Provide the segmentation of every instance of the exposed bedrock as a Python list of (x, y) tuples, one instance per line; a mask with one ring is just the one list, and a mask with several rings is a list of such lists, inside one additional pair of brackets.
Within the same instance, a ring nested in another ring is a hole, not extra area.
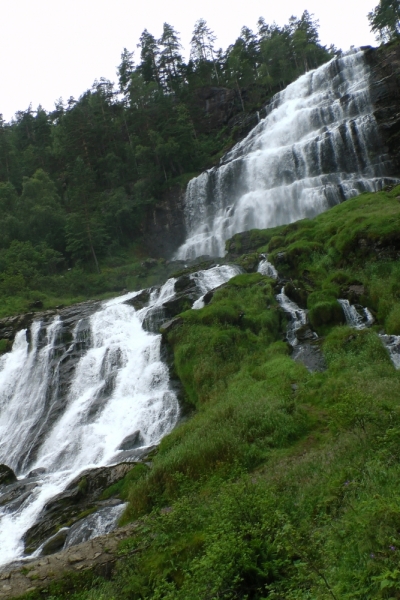
[[(135, 466), (131, 463), (123, 463), (114, 466), (97, 468), (83, 472), (69, 484), (65, 490), (47, 502), (34, 525), (26, 532), (24, 539), (26, 552), (30, 554), (55, 534), (63, 527), (68, 527), (89, 513), (105, 506), (106, 502), (99, 501), (102, 492), (109, 486), (120, 480)], [(66, 535), (58, 540), (53, 539), (53, 552), (59, 549), (63, 546)], [(58, 546), (54, 542), (59, 541)]]
[(371, 99), (374, 109), (374, 115), (377, 121), (382, 139), (385, 146), (384, 151), (388, 153), (393, 163), (393, 175), (400, 175), (400, 44), (376, 49), (372, 48), (366, 49), (365, 54), (366, 60), (370, 67), (372, 77), (370, 89)]

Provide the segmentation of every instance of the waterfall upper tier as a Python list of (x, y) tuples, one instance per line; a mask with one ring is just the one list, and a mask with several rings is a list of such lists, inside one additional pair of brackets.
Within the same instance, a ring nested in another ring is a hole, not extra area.
[(390, 161), (383, 148), (370, 97), (370, 69), (366, 63), (363, 51), (357, 51), (334, 59), (316, 70), (305, 74), (274, 97), (267, 109), (267, 116), (239, 143), (222, 159), (220, 166), (203, 173), (188, 183), (185, 202), (186, 241), (177, 252), (177, 258), (188, 259), (205, 254), (221, 256), (225, 253), (225, 241), (238, 232), (256, 228), (267, 228), (314, 216), (343, 201), (366, 191), (376, 191), (382, 188), (391, 172)]

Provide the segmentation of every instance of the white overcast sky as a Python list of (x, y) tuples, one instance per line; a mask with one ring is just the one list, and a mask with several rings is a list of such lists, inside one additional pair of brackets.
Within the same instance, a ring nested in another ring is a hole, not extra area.
[(333, 44), (346, 51), (350, 46), (375, 45), (374, 37), (369, 30), (367, 13), (378, 4), (378, 0), (202, 0), (195, 2), (188, 0), (69, 0), (63, 3), (52, 0), (0, 0), (0, 112), (9, 121), (17, 110), (25, 110), (31, 102), (34, 109), (40, 104), (47, 110), (53, 109), (55, 101), (59, 98), (79, 97), (97, 79), (104, 77), (117, 82), (116, 70), (123, 47), (134, 51), (141, 33), (145, 27), (157, 38), (161, 35), (163, 22), (168, 21), (181, 35), (181, 40), (187, 55), (193, 26), (197, 19), (204, 18), (217, 36), (216, 46), (224, 49), (238, 37), (241, 27), (245, 25), (255, 30), (258, 17), (263, 16), (267, 23), (285, 24), (291, 15), (300, 16), (305, 9), (320, 20), (320, 37), (323, 44)]

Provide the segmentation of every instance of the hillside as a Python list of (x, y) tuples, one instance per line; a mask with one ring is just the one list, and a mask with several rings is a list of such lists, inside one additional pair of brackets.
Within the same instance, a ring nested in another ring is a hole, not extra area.
[[(135, 533), (121, 545), (112, 580), (84, 574), (50, 585), (40, 593), (30, 592), (25, 598), (123, 599), (142, 598), (354, 598), (393, 598), (398, 594), (398, 498), (399, 493), (398, 450), (400, 373), (395, 368), (377, 333), (400, 334), (399, 262), (400, 186), (391, 191), (361, 195), (313, 219), (270, 230), (257, 230), (236, 236), (227, 244), (231, 259), (247, 270), (219, 288), (204, 309), (183, 312), (164, 338), (173, 355), (173, 367), (183, 386), (183, 397), (190, 417), (166, 437), (151, 458), (151, 469), (133, 469), (114, 491), (130, 501), (122, 523), (136, 521)], [(310, 326), (320, 335), (313, 342), (323, 355), (323, 365), (311, 372), (298, 360), (293, 360), (286, 338), (287, 317), (278, 304), (275, 296), (283, 285), (288, 295), (309, 310)], [(368, 307), (375, 320), (372, 327), (357, 329), (346, 326), (337, 298)], [(254, 271), (265, 251), (278, 270), (280, 282)]]
[[(202, 19), (195, 26), (190, 61), (183, 61), (177, 32), (167, 22), (158, 41), (145, 29), (140, 40), (140, 62), (125, 48), (118, 68), (119, 86), (102, 79), (78, 99), (59, 104), (54, 112), (26, 110), (9, 123), (0, 122), (0, 432), (0, 599), (53, 600), (283, 600), (400, 598), (400, 472), (400, 93), (400, 43), (395, 29), (390, 44), (343, 53), (320, 45), (317, 22), (307, 11), (281, 28), (259, 19), (257, 34), (246, 28), (225, 53), (215, 51), (213, 34)], [(382, 16), (377, 7), (369, 22)]]

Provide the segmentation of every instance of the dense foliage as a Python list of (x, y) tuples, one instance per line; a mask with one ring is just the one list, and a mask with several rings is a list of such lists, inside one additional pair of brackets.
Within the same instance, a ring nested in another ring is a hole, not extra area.
[(382, 42), (388, 42), (397, 39), (400, 34), (400, 4), (399, 0), (380, 0), (379, 4), (367, 15), (371, 26), (371, 30), (376, 34), (378, 40)]
[(366, 194), (342, 204), (312, 220), (235, 237), (228, 245), (232, 252), (244, 239), (252, 253), (268, 250), (278, 269), (291, 279), (294, 288), (311, 310), (321, 302), (333, 302), (350, 291), (352, 285), (363, 286), (360, 297), (377, 318), (374, 327), (359, 331), (326, 319), (320, 344), (326, 363), (326, 371), (312, 373), (290, 358), (290, 348), (283, 340), (286, 322), (275, 301), (275, 281), (253, 272), (236, 277), (219, 290), (205, 309), (182, 313), (182, 324), (167, 335), (173, 351), (175, 369), (183, 384), (186, 400), (194, 413), (163, 440), (149, 470), (136, 466), (120, 485), (122, 497), (131, 500), (124, 520), (139, 519), (135, 535), (121, 545), (119, 563), (112, 579), (66, 580), (43, 592), (32, 592), (28, 598), (95, 600), (231, 600), (388, 599), (400, 597), (398, 558), (400, 543), (399, 466), (400, 438), (400, 378), (377, 334), (385, 326), (394, 333), (400, 333), (399, 249), (400, 187), (390, 192)]
[[(231, 106), (226, 117), (256, 109), (275, 92), (309, 69), (316, 67), (330, 58), (333, 50), (328, 50), (319, 43), (317, 22), (306, 11), (299, 20), (293, 16), (287, 26), (268, 25), (260, 18), (256, 34), (244, 26), (238, 39), (224, 52), (215, 48), (215, 37), (203, 19), (197, 22), (193, 33), (190, 61), (184, 62), (178, 33), (166, 22), (159, 40), (145, 30), (139, 40), (136, 65), (133, 52), (124, 49), (118, 69), (118, 85), (103, 79), (97, 82), (78, 99), (60, 100), (49, 114), (41, 108), (17, 112), (10, 124), (0, 118), (0, 222), (1, 284), (3, 294), (11, 296), (31, 290), (47, 291), (48, 286), (41, 286), (36, 273), (52, 275), (72, 266), (99, 272), (112, 256), (119, 265), (133, 258), (126, 250), (142, 235), (143, 219), (149, 206), (160, 198), (164, 190), (175, 183), (183, 186), (192, 175), (211, 165), (234, 140), (234, 131), (221, 121), (210, 122), (204, 98), (212, 87), (231, 94)], [(54, 293), (63, 296), (64, 290), (53, 281)], [(12, 258), (24, 252), (24, 269), (20, 268), (21, 260)]]

